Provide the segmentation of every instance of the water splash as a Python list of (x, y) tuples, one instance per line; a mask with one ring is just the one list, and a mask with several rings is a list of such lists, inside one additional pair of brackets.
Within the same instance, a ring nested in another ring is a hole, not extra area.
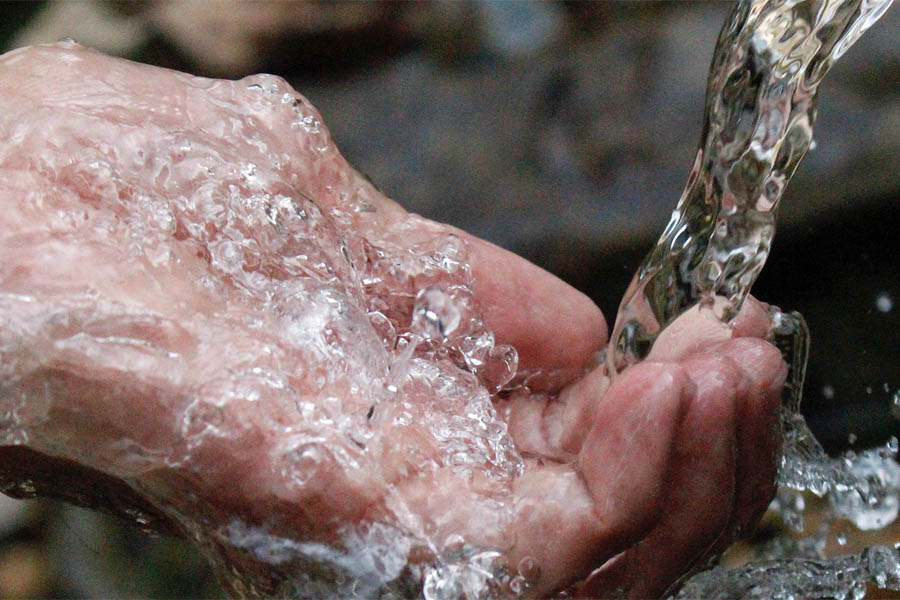
[(893, 548), (882, 546), (874, 546), (866, 549), (859, 554), (836, 557), (831, 559), (816, 559), (800, 558), (751, 564), (737, 569), (729, 570), (719, 567), (697, 575), (684, 585), (676, 597), (682, 599), (697, 598), (716, 599), (739, 598), (780, 599), (809, 598), (831, 598), (842, 600), (860, 600), (866, 596), (867, 585), (887, 590), (900, 590), (900, 543)]

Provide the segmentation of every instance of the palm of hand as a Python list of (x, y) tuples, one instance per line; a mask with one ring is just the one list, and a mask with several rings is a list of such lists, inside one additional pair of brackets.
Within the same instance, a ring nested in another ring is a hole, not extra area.
[[(785, 368), (776, 349), (765, 343), (766, 312), (751, 300), (732, 330), (691, 312), (645, 363), (630, 368), (612, 383), (584, 363), (606, 342), (603, 318), (589, 300), (528, 262), (459, 231), (407, 214), (349, 168), (337, 152), (313, 108), (274, 78), (217, 83), (118, 61), (72, 47), (29, 50), (6, 62), (0, 84), (0, 167), (6, 181), (0, 284), (0, 355), (6, 387), (0, 400), (16, 421), (3, 431), (7, 443), (25, 443), (43, 453), (71, 458), (129, 482), (237, 573), (231, 587), (254, 586), (264, 593), (288, 592), (298, 584), (315, 594), (317, 571), (340, 591), (363, 591), (423, 578), (432, 593), (458, 594), (487, 584), (492, 590), (546, 594), (592, 577), (573, 589), (589, 596), (622, 589), (636, 596), (659, 594), (681, 574), (752, 525), (771, 497), (777, 448), (776, 411)], [(461, 312), (440, 343), (423, 338), (422, 303), (421, 289), (439, 290), (432, 303), (451, 295)], [(508, 382), (516, 360), (529, 385), (498, 396), (487, 393)], [(39, 86), (31, 83), (35, 71), (46, 73)]]

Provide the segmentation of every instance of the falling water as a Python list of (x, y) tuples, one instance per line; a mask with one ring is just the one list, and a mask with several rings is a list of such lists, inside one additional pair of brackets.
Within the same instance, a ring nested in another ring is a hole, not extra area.
[[(785, 188), (811, 144), (818, 85), (835, 61), (887, 10), (893, 0), (743, 0), (734, 7), (719, 37), (708, 78), (704, 132), (688, 182), (666, 229), (637, 272), (622, 300), (607, 352), (607, 369), (611, 376), (647, 356), (662, 330), (694, 305), (709, 311), (725, 323), (735, 317), (767, 258), (774, 234), (776, 211)], [(859, 554), (826, 559), (823, 540), (835, 520), (847, 519), (863, 530), (878, 529), (895, 521), (900, 503), (900, 469), (896, 437), (883, 447), (831, 459), (811, 433), (799, 411), (810, 337), (802, 315), (771, 309), (775, 340), (789, 365), (781, 417), (785, 443), (778, 479), (783, 489), (773, 506), (786, 522), (801, 519), (802, 491), (830, 498), (824, 525), (805, 544), (780, 542), (757, 554), (761, 560), (731, 571), (720, 567), (694, 577), (682, 589), (678, 597), (813, 597), (860, 598), (868, 585), (900, 590), (900, 547), (873, 546)]]
[(811, 143), (818, 85), (833, 63), (887, 10), (892, 0), (746, 0), (736, 4), (719, 37), (708, 80), (703, 137), (685, 189), (662, 236), (638, 270), (621, 303), (610, 342), (608, 366), (612, 374), (645, 357), (662, 329), (695, 304), (709, 308), (725, 322), (736, 315), (766, 260), (774, 234), (776, 210), (783, 191)]

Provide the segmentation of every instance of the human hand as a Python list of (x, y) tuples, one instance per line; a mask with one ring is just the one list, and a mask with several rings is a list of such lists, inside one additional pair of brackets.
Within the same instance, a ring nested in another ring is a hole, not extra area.
[(50, 461), (61, 457), (107, 475), (205, 548), (232, 592), (272, 595), (370, 595), (383, 588), (448, 597), (484, 592), (541, 595), (568, 588), (581, 595), (602, 596), (619, 589), (638, 597), (660, 594), (683, 573), (753, 525), (771, 498), (779, 440), (777, 412), (785, 367), (777, 350), (764, 341), (769, 325), (764, 308), (751, 299), (732, 328), (690, 311), (658, 341), (650, 357), (610, 382), (590, 361), (607, 340), (602, 314), (588, 299), (530, 263), (463, 232), (408, 214), (350, 168), (336, 150), (315, 110), (278, 78), (258, 76), (235, 82), (207, 80), (100, 56), (73, 44), (19, 50), (0, 58), (0, 231), (0, 443), (27, 446)]

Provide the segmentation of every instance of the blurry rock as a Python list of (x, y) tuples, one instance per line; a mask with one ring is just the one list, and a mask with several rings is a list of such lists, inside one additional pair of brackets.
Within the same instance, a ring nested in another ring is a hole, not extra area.
[(5, 536), (24, 526), (28, 522), (30, 515), (31, 503), (21, 500), (16, 499), (0, 494), (0, 538)]
[(169, 537), (150, 537), (122, 521), (94, 511), (55, 502), (44, 535), (47, 548), (44, 552), (46, 562), (51, 562), (55, 589), (69, 590), (73, 597), (92, 598), (222, 598), (226, 595), (218, 585), (202, 554), (186, 540)]
[(546, 49), (559, 37), (564, 25), (562, 9), (561, 5), (550, 3), (526, 2), (485, 2), (477, 5), (484, 25), (485, 44), (496, 52), (506, 57), (525, 56)]
[(127, 14), (116, 11), (115, 4), (98, 0), (86, 0), (78, 2), (50, 2), (11, 40), (10, 47), (16, 47), (57, 41), (69, 37), (77, 39), (83, 44), (111, 54), (121, 55), (129, 52), (143, 43), (149, 38), (149, 32), (144, 19), (139, 15)]
[(365, 64), (367, 55), (391, 54), (396, 44), (406, 39), (404, 20), (396, 18), (408, 12), (421, 12), (397, 5), (392, 6), (374, 2), (334, 3), (311, 1), (285, 2), (246, 2), (234, 0), (156, 0), (136, 2), (107, 2), (88, 0), (84, 2), (48, 3), (11, 41), (10, 48), (71, 38), (112, 55), (144, 59), (164, 66), (185, 67), (208, 74), (239, 76), (265, 68), (283, 71), (300, 70), (314, 62), (316, 72), (326, 71), (341, 62)]
[(145, 13), (146, 22), (171, 41), (206, 71), (218, 73), (244, 73), (254, 70), (279, 38), (325, 32), (346, 32), (363, 28), (377, 21), (384, 12), (383, 7), (373, 2), (331, 3), (311, 1), (307, 2), (244, 2), (233, 0), (163, 0), (147, 5)]
[(47, 596), (51, 590), (48, 561), (41, 546), (35, 543), (17, 543), (0, 548), (0, 597), (7, 598), (33, 598)]

